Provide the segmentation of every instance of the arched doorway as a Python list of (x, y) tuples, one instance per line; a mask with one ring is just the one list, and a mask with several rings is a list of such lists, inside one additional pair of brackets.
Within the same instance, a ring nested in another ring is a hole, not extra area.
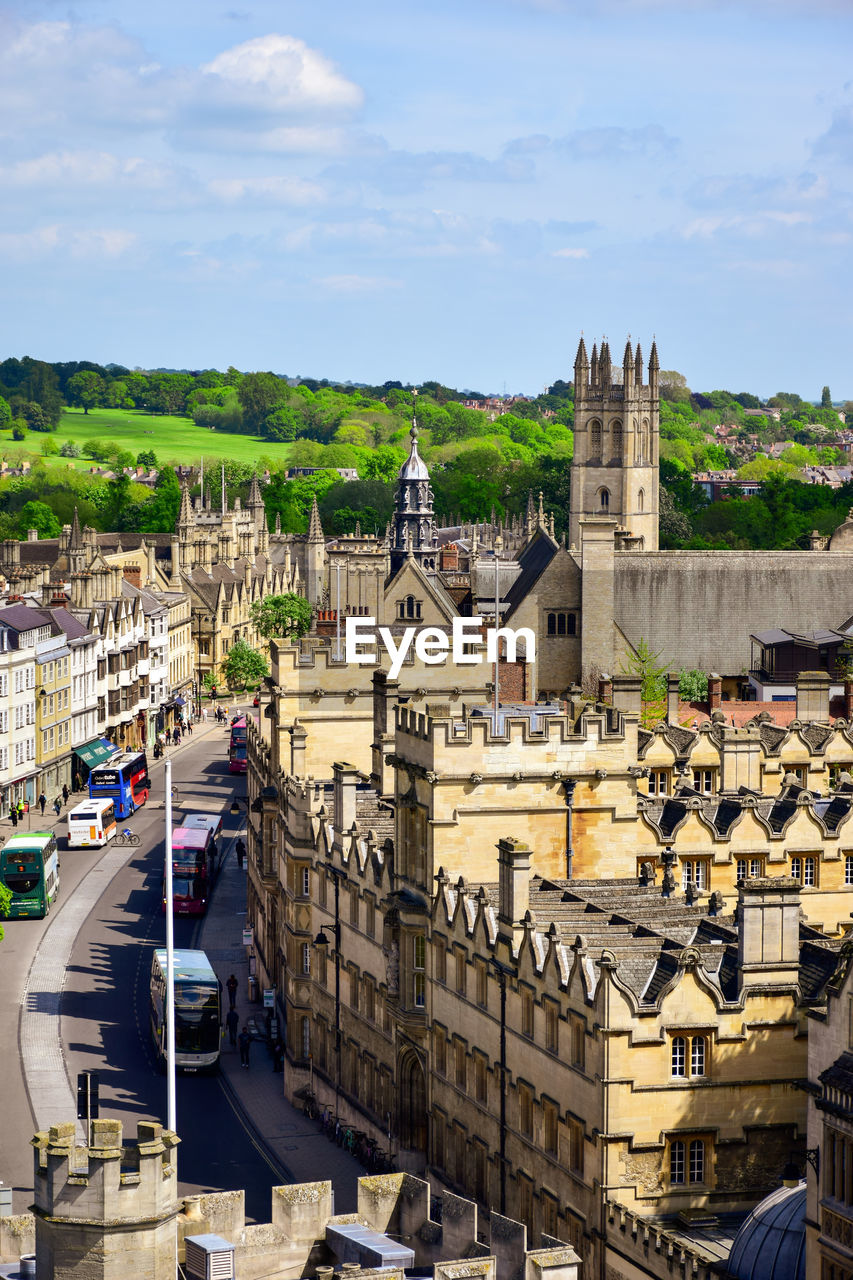
[(425, 1080), (423, 1067), (416, 1053), (410, 1049), (404, 1052), (400, 1059), (398, 1067), (399, 1129), (401, 1148), (425, 1152), (427, 1144), (427, 1124)]

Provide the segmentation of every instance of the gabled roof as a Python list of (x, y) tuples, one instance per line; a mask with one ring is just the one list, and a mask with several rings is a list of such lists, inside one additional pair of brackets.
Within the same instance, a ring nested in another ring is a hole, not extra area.
[(560, 549), (557, 543), (542, 528), (537, 528), (528, 543), (519, 556), (520, 573), (507, 593), (505, 598), (507, 607), (505, 615), (508, 619), (534, 587)]

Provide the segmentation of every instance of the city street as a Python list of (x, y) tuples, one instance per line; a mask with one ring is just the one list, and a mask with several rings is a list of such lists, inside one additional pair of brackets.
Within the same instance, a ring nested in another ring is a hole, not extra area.
[[(79, 1070), (96, 1069), (100, 1074), (101, 1114), (121, 1118), (132, 1136), (139, 1118), (165, 1119), (165, 1079), (155, 1070), (148, 1023), (148, 985), (152, 948), (165, 940), (165, 919), (161, 907), (164, 842), (163, 765), (151, 762), (152, 796), (128, 824), (142, 838), (140, 847), (126, 850), (63, 850), (61, 854), (61, 895), (47, 921), (6, 921), (6, 940), (1, 944), (4, 978), (0, 995), (0, 1035), (17, 1057), (22, 995), (38, 945), (48, 926), (61, 927), (63, 905), (73, 906), (72, 893), (88, 873), (109, 856), (128, 855), (76, 932), (61, 998), (62, 1045), (72, 1085)], [(180, 1188), (183, 1193), (245, 1187), (247, 1216), (268, 1220), (270, 1187), (288, 1179), (286, 1170), (256, 1144), (219, 1075), (178, 1077), (177, 1100)], [(244, 792), (245, 781), (227, 773), (225, 731), (213, 726), (198, 727), (195, 737), (173, 752), (174, 822), (186, 811), (225, 811), (223, 842), (228, 850), (242, 820), (227, 813), (233, 796)], [(7, 1071), (0, 1100), (0, 1130), (3, 1134), (0, 1179), (13, 1186), (16, 1211), (31, 1203), (32, 1165), (29, 1144), (40, 1108), (28, 1097), (22, 1073)], [(176, 947), (198, 946), (200, 920), (175, 920)], [(20, 1021), (24, 1038), (29, 1011), (38, 1012), (42, 993), (30, 993)], [(235, 915), (245, 912), (245, 896), (240, 889), (232, 907)], [(56, 830), (64, 834), (64, 816)]]

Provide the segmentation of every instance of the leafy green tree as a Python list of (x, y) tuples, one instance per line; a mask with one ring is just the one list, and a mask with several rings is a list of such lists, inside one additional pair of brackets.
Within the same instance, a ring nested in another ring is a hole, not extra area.
[(825, 385), (822, 389), (821, 398), (821, 408), (831, 410), (833, 407), (829, 386)]
[[(4, 919), (8, 918), (8, 916), (13, 896), (11, 891), (4, 884), (0, 884), (0, 918)], [(4, 936), (4, 932), (2, 926), (0, 926), (0, 941)]]
[(693, 531), (690, 519), (678, 506), (670, 489), (662, 483), (659, 488), (659, 536), (661, 548), (667, 550), (684, 547), (691, 538)]
[(374, 480), (388, 482), (395, 480), (396, 476), (406, 457), (405, 450), (389, 445), (382, 445), (370, 452), (360, 473), (367, 480)]
[(679, 695), (682, 700), (690, 702), (706, 702), (708, 697), (708, 680), (707, 673), (697, 669), (682, 669), (679, 674)]
[(153, 449), (139, 451), (136, 457), (136, 465), (140, 466), (144, 466), (150, 469), (156, 468), (158, 464), (156, 454)]
[(253, 434), (260, 434), (269, 415), (276, 409), (286, 404), (288, 399), (288, 387), (286, 382), (271, 372), (257, 372), (245, 375), (238, 388), (238, 395), (247, 427)]
[(89, 410), (104, 403), (106, 396), (106, 388), (103, 378), (96, 372), (89, 370), (84, 370), (75, 374), (69, 379), (66, 392), (70, 403), (83, 407), (84, 415), (88, 414)]
[(311, 624), (312, 611), (310, 603), (304, 598), (293, 592), (269, 596), (253, 603), (250, 610), (252, 623), (264, 639), (283, 638), (297, 639), (307, 633)]
[(28, 428), (33, 431), (46, 432), (54, 430), (56, 424), (51, 421), (41, 404), (35, 401), (27, 401), (20, 406), (20, 414), (27, 424)]
[(23, 419), (13, 419), (12, 434), (13, 441), (22, 441), (26, 438), (27, 432), (26, 424)]
[(20, 537), (25, 538), (30, 529), (37, 529), (39, 538), (51, 538), (58, 537), (61, 531), (60, 523), (49, 506), (42, 501), (29, 501), (22, 508), (18, 517), (18, 528)]
[(10, 425), (12, 417), (11, 407), (6, 399), (0, 396), (0, 429), (5, 429)]
[(81, 450), (79, 446), (72, 441), (67, 441), (62, 444), (59, 449), (59, 455), (68, 458), (76, 458), (81, 456)]
[(264, 656), (242, 640), (237, 640), (233, 645), (221, 665), (222, 672), (230, 689), (245, 688), (258, 684), (269, 672), (269, 666)]
[(656, 703), (666, 696), (668, 665), (660, 662), (662, 651), (652, 652), (646, 640), (642, 637), (638, 640), (635, 650), (621, 666), (621, 673), (641, 678), (641, 699), (647, 703)]
[(60, 392), (58, 375), (50, 365), (40, 361), (30, 361), (27, 374), (21, 385), (21, 392), (24, 400), (37, 403), (41, 408), (47, 426), (41, 429), (51, 430), (58, 425), (62, 410), (62, 397)]
[(687, 402), (690, 398), (690, 392), (685, 375), (673, 370), (661, 370), (659, 374), (659, 387), (661, 397), (666, 400)]

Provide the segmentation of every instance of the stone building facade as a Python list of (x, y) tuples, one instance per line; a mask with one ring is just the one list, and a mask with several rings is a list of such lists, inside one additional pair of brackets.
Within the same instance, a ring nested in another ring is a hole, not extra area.
[[(605, 703), (579, 705), (577, 717), (518, 708), (495, 730), (489, 716), (457, 714), (444, 704), (418, 711), (394, 699), (394, 750), (385, 740), (386, 773), (368, 772), (364, 758), (302, 770), (308, 730), (292, 726), (295, 754), (273, 775), (270, 739), (250, 731), (250, 798), (260, 802), (250, 820), (250, 919), (265, 959), (275, 956), (275, 982), (287, 1028), (287, 1088), (294, 1092), (312, 1078), (322, 1101), (387, 1144), (389, 1133), (404, 1166), (572, 1243), (594, 1269), (633, 1216), (663, 1231), (681, 1215), (727, 1215), (743, 1211), (776, 1185), (782, 1168), (805, 1152), (806, 1098), (794, 1085), (806, 1073), (805, 1013), (823, 1003), (849, 910), (844, 825), (853, 793), (843, 770), (820, 800), (791, 771), (805, 767), (804, 781), (830, 776), (826, 753), (843, 764), (847, 729), (799, 722), (780, 738), (762, 724), (735, 731), (711, 720), (692, 749), (713, 748), (718, 790), (703, 795), (704, 777), (675, 778), (669, 794), (646, 794), (654, 774), (642, 757), (654, 749), (685, 755), (677, 724), (641, 737), (636, 713)], [(761, 794), (740, 789), (742, 755), (768, 765)], [(638, 690), (628, 678), (616, 682), (612, 699), (630, 702)], [(806, 857), (820, 858), (816, 885), (805, 878)], [(708, 856), (712, 879), (702, 884), (695, 862)], [(631, 1274), (614, 1243), (613, 1275)], [(714, 816), (732, 809), (724, 840)], [(696, 1259), (709, 1267), (713, 1256), (696, 1243)], [(377, 679), (377, 706), (388, 692)]]

